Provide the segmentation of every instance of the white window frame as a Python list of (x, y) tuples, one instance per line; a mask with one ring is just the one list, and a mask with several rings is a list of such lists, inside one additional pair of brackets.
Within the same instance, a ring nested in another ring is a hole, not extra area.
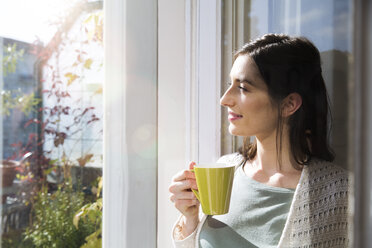
[[(128, 248), (135, 247), (156, 247), (157, 165), (157, 8), (157, 1), (145, 0), (128, 1), (116, 0), (104, 1), (105, 30), (104, 35), (104, 49), (105, 53), (104, 64), (105, 72), (104, 95), (104, 137), (103, 196), (104, 200), (103, 217), (103, 247), (109, 248), (114, 247)], [(146, 148), (144, 152), (138, 151), (141, 147)]]
[[(158, 171), (163, 172), (162, 164), (158, 164), (157, 142), (150, 151), (151, 157), (144, 158), (130, 149), (138, 144), (130, 138), (137, 126), (146, 124), (151, 137), (156, 137), (158, 129), (158, 83), (157, 72), (158, 54), (163, 52), (158, 50), (157, 1), (138, 0), (134, 1), (110, 0), (104, 2), (105, 24), (105, 41), (104, 128), (104, 159), (103, 176), (104, 180), (103, 247), (169, 247), (170, 242), (157, 244), (157, 223), (158, 219), (157, 211), (167, 210), (170, 204), (169, 200), (163, 192), (172, 178), (168, 176), (168, 181), (163, 181), (164, 175), (157, 175)], [(221, 115), (219, 106), (221, 73), (221, 1), (203, 0), (204, 1), (188, 0), (183, 2), (185, 10), (185, 23), (181, 28), (185, 30), (184, 81), (185, 95), (179, 110), (184, 114), (185, 122), (181, 128), (184, 142), (182, 146), (186, 161), (191, 160), (198, 162), (217, 160), (220, 155), (220, 131)], [(150, 89), (135, 86), (148, 83), (148, 79), (154, 83)], [(168, 227), (173, 225), (175, 219), (162, 223)], [(179, 164), (179, 169), (184, 168), (185, 164)]]
[[(131, 145), (130, 135), (139, 121), (153, 127), (150, 131), (150, 135), (156, 135), (157, 113), (156, 82), (153, 91), (138, 91), (133, 85), (132, 72), (148, 72), (148, 79), (157, 82), (157, 1), (138, 0), (134, 1), (109, 0), (104, 2), (105, 20), (105, 85), (104, 89), (105, 101), (104, 176), (104, 212), (103, 243), (104, 247), (156, 247), (157, 165), (157, 153), (156, 144), (150, 151), (151, 157), (146, 159), (138, 155), (130, 153)], [(186, 35), (185, 58), (185, 90), (184, 110), (186, 122), (185, 129), (185, 160), (212, 160), (220, 156), (220, 109), (216, 107), (220, 93), (221, 49), (221, 0), (185, 0)], [(368, 180), (372, 172), (368, 166), (372, 160), (369, 152), (372, 142), (369, 126), (372, 114), (369, 105), (371, 88), (370, 84), (372, 76), (368, 66), (371, 62), (370, 35), (371, 19), (367, 18), (372, 10), (371, 3), (355, 0), (355, 39), (356, 82), (355, 97), (355, 113), (356, 120), (354, 124), (355, 136), (354, 142), (355, 152), (355, 214), (354, 244), (361, 247), (369, 247), (372, 242), (368, 233), (371, 229), (369, 202), (371, 198), (370, 191), (371, 185)], [(133, 44), (142, 44), (146, 36), (146, 49), (137, 51), (136, 61), (129, 60), (127, 55), (132, 54)], [(137, 104), (139, 99), (148, 99), (146, 107)], [(133, 113), (133, 104), (136, 111), (141, 113), (141, 118)], [(158, 199), (159, 203), (169, 199)], [(133, 29), (141, 32), (131, 33)], [(140, 63), (145, 69), (139, 68)]]
[(221, 0), (212, 0), (196, 1), (191, 0), (186, 2), (186, 89), (186, 112), (187, 128), (186, 126), (187, 154), (186, 156), (189, 161), (204, 162), (216, 161), (221, 156), (221, 110), (219, 101), (221, 94), (221, 25), (222, 21), (221, 6)]
[(189, 161), (202, 162), (216, 161), (220, 155), (221, 109), (219, 103), (221, 91), (220, 87), (221, 63), (221, 1), (205, 1), (189, 0), (185, 1), (159, 0), (159, 106), (159, 131), (158, 194), (158, 247), (172, 247), (171, 240), (171, 233), (173, 225), (180, 214), (169, 200), (168, 188), (172, 178), (177, 172), (188, 168)]

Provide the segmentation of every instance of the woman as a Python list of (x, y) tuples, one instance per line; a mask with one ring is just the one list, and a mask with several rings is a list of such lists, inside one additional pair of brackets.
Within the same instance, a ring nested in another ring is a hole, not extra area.
[[(221, 105), (228, 109), (229, 130), (232, 135), (247, 137), (239, 153), (224, 156), (218, 161), (237, 165), (229, 213), (225, 215), (213, 216), (203, 216), (199, 208), (199, 203), (190, 189), (197, 189), (194, 174), (187, 169), (175, 175), (170, 186), (171, 200), (182, 215), (176, 223), (173, 233), (174, 247), (338, 247), (348, 247), (348, 175), (344, 170), (332, 163), (334, 156), (328, 144), (328, 111), (329, 107), (325, 85), (321, 72), (321, 64), (319, 51), (310, 41), (301, 37), (291, 37), (284, 35), (269, 34), (245, 45), (236, 53), (230, 75), (231, 79), (230, 86), (221, 99)], [(255, 142), (249, 143), (250, 136), (255, 136)], [(195, 165), (191, 162), (190, 169)]]

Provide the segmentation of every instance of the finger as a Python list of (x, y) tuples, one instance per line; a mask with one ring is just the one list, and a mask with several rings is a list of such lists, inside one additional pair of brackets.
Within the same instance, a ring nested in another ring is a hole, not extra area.
[(176, 200), (174, 204), (176, 208), (181, 210), (182, 208), (183, 210), (188, 208), (192, 206), (197, 206), (199, 203), (197, 199), (191, 199), (193, 200), (187, 199), (188, 200), (184, 199), (186, 200)]
[[(193, 170), (195, 165), (196, 165), (196, 163), (192, 161), (191, 163), (190, 161), (189, 168), (191, 170)], [(192, 174), (188, 173), (187, 178), (191, 178), (195, 179), (195, 173), (194, 172), (190, 173)]]
[(190, 161), (189, 168), (190, 170), (193, 169), (196, 164), (196, 163), (192, 161), (191, 163)]
[[(195, 165), (196, 165), (196, 163), (192, 161), (191, 163), (190, 161), (189, 168), (191, 170), (193, 170)], [(192, 173), (188, 175), (187, 174), (188, 178), (192, 178), (195, 179), (195, 174), (193, 171)]]
[(178, 194), (172, 194), (170, 195), (170, 199), (173, 203), (174, 202), (177, 200), (188, 200), (197, 199), (193, 192), (185, 191), (183, 192), (182, 192)]
[(181, 171), (175, 175), (172, 179), (172, 181), (176, 182), (178, 181), (182, 181), (186, 179), (195, 179), (195, 177), (194, 173), (189, 170), (183, 170)]
[(193, 189), (198, 189), (195, 179), (188, 179), (181, 181), (172, 183), (169, 188), (169, 191), (176, 194), (186, 190)]

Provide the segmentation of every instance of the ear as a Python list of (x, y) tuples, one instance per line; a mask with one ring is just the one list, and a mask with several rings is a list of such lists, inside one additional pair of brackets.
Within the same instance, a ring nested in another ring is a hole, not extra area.
[(288, 95), (282, 102), (281, 111), (282, 109), (282, 117), (288, 117), (295, 113), (301, 106), (302, 104), (302, 97), (297, 93), (292, 93)]

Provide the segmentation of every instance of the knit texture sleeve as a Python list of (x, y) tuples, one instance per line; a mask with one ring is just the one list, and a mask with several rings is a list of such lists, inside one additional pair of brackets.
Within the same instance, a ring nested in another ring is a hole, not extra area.
[(296, 190), (286, 225), (283, 231), (282, 238), (278, 247), (296, 247), (300, 248), (321, 247), (348, 247), (348, 217), (349, 213), (348, 206), (348, 198), (349, 186), (348, 173), (343, 169), (331, 163), (320, 161), (315, 161), (304, 168), (301, 178)]
[(233, 154), (228, 154), (223, 156), (218, 159), (217, 163), (224, 163), (230, 165), (234, 165), (236, 167), (240, 165), (244, 162), (244, 159), (242, 155), (238, 153), (231, 153)]

